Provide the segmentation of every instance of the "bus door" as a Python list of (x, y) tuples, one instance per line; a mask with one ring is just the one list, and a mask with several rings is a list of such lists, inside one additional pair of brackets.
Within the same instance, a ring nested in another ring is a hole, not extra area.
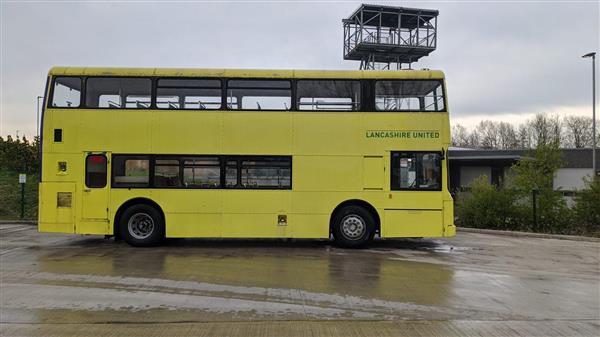
[(83, 158), (85, 172), (81, 190), (81, 220), (77, 229), (77, 233), (84, 234), (106, 234), (109, 227), (108, 211), (109, 199), (110, 154), (106, 152), (85, 152)]

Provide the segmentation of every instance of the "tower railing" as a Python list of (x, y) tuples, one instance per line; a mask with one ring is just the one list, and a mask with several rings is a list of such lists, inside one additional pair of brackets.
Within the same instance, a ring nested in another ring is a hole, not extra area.
[(391, 70), (389, 63), (400, 63), (399, 67), (404, 63), (410, 64), (427, 55), (436, 49), (437, 41), (437, 21), (438, 11), (432, 10), (385, 6), (364, 5), (363, 3), (349, 18), (343, 20), (344, 34), (344, 43), (343, 47), (344, 59), (361, 61), (361, 69), (376, 69), (375, 63), (388, 63), (387, 68)]

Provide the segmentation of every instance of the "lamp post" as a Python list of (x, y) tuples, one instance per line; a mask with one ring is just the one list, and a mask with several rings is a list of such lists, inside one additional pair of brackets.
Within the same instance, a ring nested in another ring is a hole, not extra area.
[(37, 103), (36, 107), (37, 111), (36, 118), (36, 134), (39, 140), (40, 130), (39, 124), (40, 122), (40, 107), (39, 109), (40, 103), (40, 99), (43, 99), (43, 96), (37, 96)]
[(596, 52), (591, 52), (581, 56), (584, 58), (590, 58), (591, 56), (592, 62), (592, 96), (593, 102), (592, 109), (593, 107), (592, 122), (592, 157), (593, 179), (596, 179), (597, 175), (596, 160), (596, 119), (595, 112), (596, 100), (595, 95), (596, 91), (595, 86), (595, 60)]

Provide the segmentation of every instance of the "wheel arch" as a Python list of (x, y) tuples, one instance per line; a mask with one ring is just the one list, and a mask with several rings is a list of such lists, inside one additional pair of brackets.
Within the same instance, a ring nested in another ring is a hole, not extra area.
[(164, 212), (158, 203), (150, 199), (141, 197), (130, 199), (125, 202), (120, 206), (115, 214), (114, 218), (113, 235), (119, 235), (119, 225), (120, 227), (119, 221), (124, 211), (129, 207), (133, 205), (140, 204), (144, 204), (155, 208), (159, 212), (161, 216), (163, 221), (164, 227), (166, 227), (166, 220)]
[(333, 220), (337, 212), (345, 207), (350, 206), (357, 206), (362, 207), (372, 214), (375, 221), (375, 231), (380, 234), (381, 221), (378, 213), (376, 209), (369, 202), (359, 199), (351, 199), (342, 202), (335, 207), (330, 216), (330, 234), (333, 229)]

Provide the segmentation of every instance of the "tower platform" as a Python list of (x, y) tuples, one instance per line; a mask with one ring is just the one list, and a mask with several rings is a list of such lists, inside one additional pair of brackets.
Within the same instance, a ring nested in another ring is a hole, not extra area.
[(400, 69), (401, 64), (410, 64), (429, 54), (436, 49), (437, 37), (437, 17), (439, 12), (435, 10), (363, 4), (351, 15), (346, 19), (342, 20), (344, 29), (344, 59), (361, 61), (361, 69), (375, 69), (376, 63), (383, 63), (389, 69), (391, 63), (396, 63)]

